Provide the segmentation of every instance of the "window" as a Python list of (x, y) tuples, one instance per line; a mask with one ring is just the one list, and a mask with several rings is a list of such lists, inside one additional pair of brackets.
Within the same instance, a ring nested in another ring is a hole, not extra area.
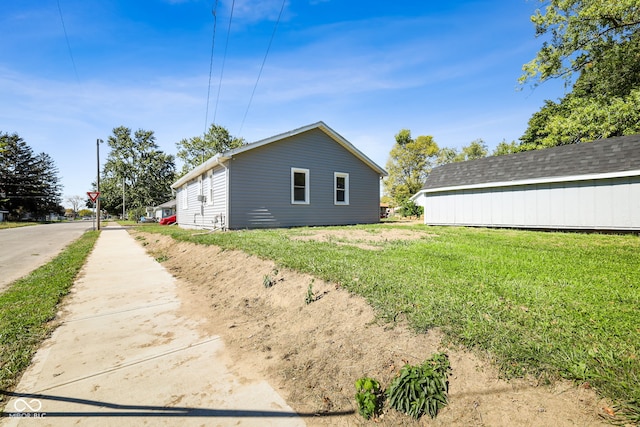
[(187, 209), (188, 207), (188, 184), (186, 184), (182, 187), (181, 191), (182, 195), (182, 207), (183, 209)]
[(349, 205), (349, 173), (344, 173), (334, 172), (334, 204), (339, 205)]
[(213, 187), (214, 181), (214, 174), (213, 169), (210, 173), (209, 178), (208, 198), (208, 201), (207, 201), (209, 205), (213, 205), (214, 203), (214, 191)]
[(307, 169), (291, 168), (291, 204), (309, 204), (309, 170)]

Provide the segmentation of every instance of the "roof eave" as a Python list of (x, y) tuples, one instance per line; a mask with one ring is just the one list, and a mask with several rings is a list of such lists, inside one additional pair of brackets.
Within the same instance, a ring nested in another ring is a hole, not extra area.
[(228, 150), (212, 158), (195, 168), (171, 185), (171, 188), (176, 189), (199, 176), (216, 165), (221, 164), (231, 159), (238, 154), (263, 146), (315, 129), (319, 129), (368, 166), (381, 176), (385, 178), (389, 174), (349, 142), (323, 122), (320, 121), (315, 123), (261, 140), (234, 149)]
[(173, 183), (170, 188), (176, 189), (180, 187), (201, 175), (215, 166), (227, 160), (227, 158), (221, 155), (213, 157), (196, 167)]
[(629, 171), (624, 171), (604, 173), (564, 176), (550, 177), (544, 177), (524, 180), (510, 181), (492, 182), (476, 184), (422, 189), (409, 199), (415, 201), (420, 194), (477, 189), (503, 187), (519, 186), (550, 183), (569, 182), (603, 179), (607, 179), (627, 177), (640, 176), (640, 170), (631, 170)]

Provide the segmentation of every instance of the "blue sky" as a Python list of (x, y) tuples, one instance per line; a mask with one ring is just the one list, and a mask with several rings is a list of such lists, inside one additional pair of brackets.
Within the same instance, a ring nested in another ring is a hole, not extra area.
[[(96, 138), (106, 140), (115, 126), (154, 131), (158, 145), (165, 153), (175, 154), (177, 141), (202, 134), (212, 120), (251, 142), (322, 120), (384, 168), (399, 129), (410, 129), (413, 136), (432, 135), (439, 146), (459, 148), (480, 137), (492, 149), (503, 140), (516, 140), (524, 133), (529, 117), (543, 105), (544, 99), (556, 99), (565, 93), (561, 82), (546, 83), (534, 89), (517, 85), (523, 64), (533, 58), (541, 44), (528, 17), (542, 4), (534, 0), (397, 1), (361, 0), (287, 0), (250, 107), (249, 103), (283, 0), (219, 0), (210, 91), (209, 83), (215, 0), (23, 0), (2, 2), (0, 9), (0, 131), (19, 134), (36, 152), (50, 153), (61, 172), (64, 196), (85, 195), (96, 175)], [(108, 147), (101, 145), (101, 163), (106, 159)], [(207, 115), (207, 92), (210, 96)]]

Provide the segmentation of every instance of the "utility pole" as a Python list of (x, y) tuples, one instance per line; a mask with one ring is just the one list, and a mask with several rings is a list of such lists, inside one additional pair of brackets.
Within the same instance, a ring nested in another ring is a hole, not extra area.
[[(100, 193), (100, 166), (99, 145), (103, 142), (101, 139), (97, 139), (96, 145), (97, 149), (97, 192)], [(98, 195), (98, 197), (96, 201), (96, 214), (97, 226), (97, 230), (100, 230), (100, 195)]]
[(123, 199), (123, 205), (122, 218), (123, 222), (126, 218), (125, 217), (125, 179), (123, 175), (123, 191), (122, 195)]

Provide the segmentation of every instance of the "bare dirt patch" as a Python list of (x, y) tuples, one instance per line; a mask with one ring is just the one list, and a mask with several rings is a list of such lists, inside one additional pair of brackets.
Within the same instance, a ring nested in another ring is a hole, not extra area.
[[(377, 321), (373, 311), (363, 298), (351, 294), (340, 287), (291, 270), (277, 269), (274, 263), (236, 251), (228, 251), (212, 246), (202, 246), (175, 241), (165, 236), (135, 232), (148, 251), (158, 258), (164, 259), (163, 265), (177, 278), (183, 314), (199, 321), (204, 332), (222, 335), (232, 364), (230, 369), (248, 378), (262, 378), (268, 380), (297, 412), (304, 414), (308, 425), (350, 426), (363, 424), (449, 426), (591, 426), (606, 425), (599, 417), (606, 404), (591, 390), (560, 382), (551, 387), (538, 385), (532, 380), (504, 381), (488, 361), (461, 349), (442, 347), (442, 333), (435, 330), (417, 335), (403, 325), (388, 325)], [(361, 376), (375, 377), (385, 388), (405, 363), (420, 363), (437, 351), (445, 351), (449, 356), (452, 368), (448, 405), (434, 421), (425, 416), (418, 422), (387, 407), (381, 420), (367, 422), (357, 414), (354, 383)], [(307, 305), (305, 301), (311, 283), (315, 301)], [(361, 236), (357, 234), (343, 238), (357, 243)], [(273, 286), (266, 288), (264, 284), (265, 275), (272, 279)]]
[(344, 229), (336, 229), (328, 230), (322, 229), (316, 230), (312, 229), (306, 230), (299, 235), (291, 237), (295, 240), (309, 241), (311, 240), (336, 244), (341, 245), (349, 245), (368, 250), (381, 250), (386, 242), (393, 241), (426, 239), (435, 236), (425, 232), (405, 230), (394, 228), (375, 230), (365, 230), (349, 227), (344, 227)]

